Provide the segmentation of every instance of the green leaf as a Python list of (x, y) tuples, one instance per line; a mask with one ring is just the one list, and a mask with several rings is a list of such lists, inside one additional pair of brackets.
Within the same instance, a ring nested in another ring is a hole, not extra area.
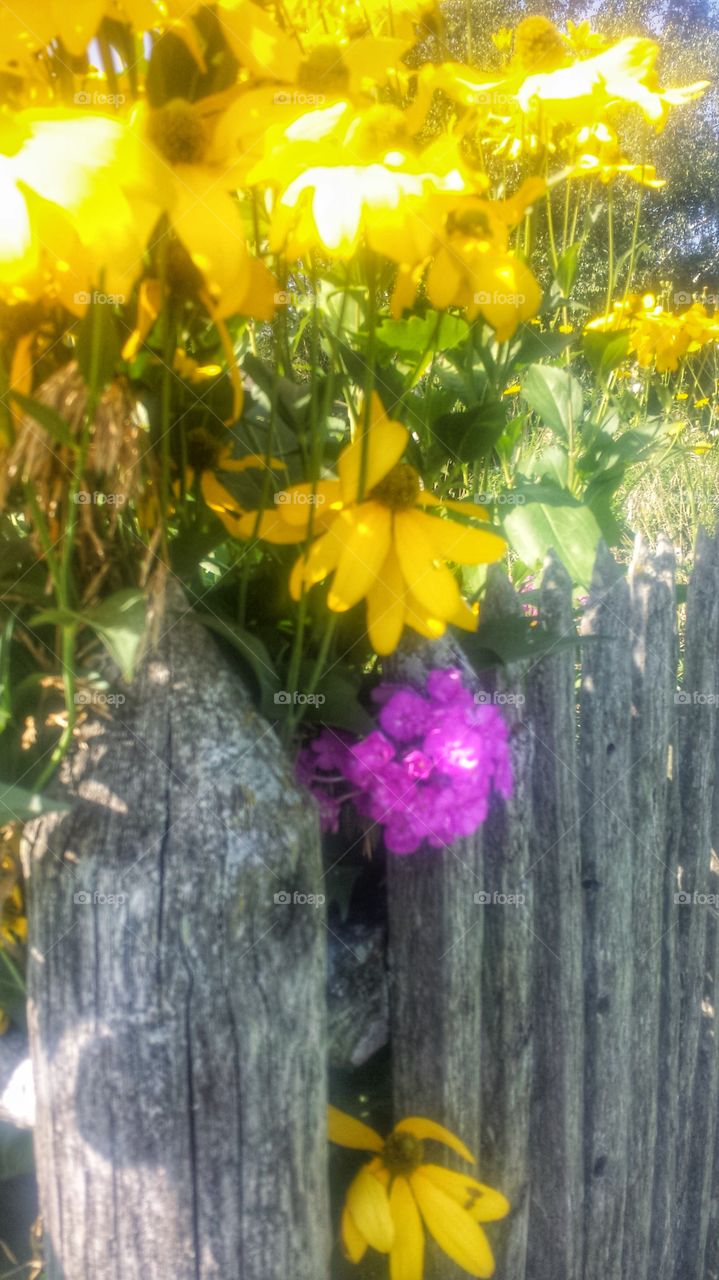
[(9, 1179), (32, 1173), (34, 1169), (33, 1140), (31, 1131), (18, 1129), (8, 1124), (0, 1123), (0, 1180)]
[[(327, 724), (360, 735), (366, 735), (376, 727), (375, 722), (359, 701), (357, 685), (345, 675), (332, 670), (320, 681), (314, 694), (315, 702), (308, 703), (306, 718), (308, 722)], [(303, 682), (309, 683), (312, 667), (312, 663), (302, 663), (300, 670), (300, 690)]]
[[(477, 670), (495, 665), (497, 661), (507, 664), (526, 659), (536, 660), (546, 655), (578, 646), (583, 640), (573, 628), (569, 634), (551, 631), (539, 626), (528, 616), (515, 616), (481, 623), (476, 633), (463, 633), (459, 642)], [(531, 599), (527, 593), (527, 603)], [(533, 600), (537, 593), (532, 593)]]
[(81, 322), (78, 333), (76, 349), (78, 366), (87, 387), (96, 392), (102, 389), (114, 376), (120, 357), (121, 350), (116, 319), (112, 309), (112, 302), (106, 299), (105, 294), (93, 292), (87, 312)]
[(597, 546), (601, 536), (599, 525), (588, 506), (579, 503), (565, 490), (545, 484), (525, 487), (520, 491), (525, 501), (516, 505), (504, 518), (504, 531), (514, 551), (530, 567), (541, 565), (548, 551), (553, 547), (562, 560), (575, 583), (585, 586), (590, 584)]
[(27, 994), (25, 978), (4, 946), (0, 943), (0, 1009), (6, 1013), (12, 1025), (24, 1031), (27, 1026)]
[(588, 331), (583, 336), (583, 349), (585, 356), (593, 371), (598, 377), (604, 378), (627, 357), (629, 341), (629, 329), (611, 332)]
[(505, 428), (506, 418), (505, 408), (498, 400), (488, 400), (465, 411), (440, 415), (429, 427), (436, 441), (436, 451), (441, 451), (444, 456), (468, 463), (487, 456), (492, 450)]
[(522, 396), (537, 414), (544, 425), (550, 427), (567, 441), (572, 426), (579, 426), (583, 411), (583, 395), (581, 385), (569, 372), (550, 366), (535, 364), (528, 369), (523, 381)]
[(230, 643), (250, 669), (257, 683), (260, 708), (264, 715), (274, 719), (275, 712), (274, 695), (280, 688), (280, 680), (268, 650), (258, 637), (215, 611), (208, 613), (197, 608), (196, 614), (205, 626)]
[(568, 299), (575, 279), (578, 267), (581, 247), (581, 241), (576, 241), (562, 254), (558, 262), (555, 278), (563, 298)]
[(71, 434), (67, 423), (55, 409), (24, 395), (12, 389), (9, 394), (17, 403), (27, 415), (31, 417), (43, 427), (55, 442), (75, 450), (79, 448), (78, 442)]
[(458, 317), (445, 313), (440, 316), (434, 311), (430, 311), (422, 317), (416, 315), (400, 320), (385, 319), (377, 328), (377, 342), (392, 351), (419, 357), (429, 351), (443, 351), (457, 346), (466, 339), (469, 333), (469, 327), (466, 321)]
[(30, 790), (18, 785), (0, 780), (0, 823), (7, 823), (17, 821), (27, 821), (48, 812), (67, 812), (70, 808), (69, 804)]
[(123, 679), (129, 682), (133, 677), (137, 659), (146, 624), (146, 607), (144, 594), (140, 589), (126, 588), (113, 594), (99, 604), (84, 612), (82, 620), (96, 631), (120, 669)]

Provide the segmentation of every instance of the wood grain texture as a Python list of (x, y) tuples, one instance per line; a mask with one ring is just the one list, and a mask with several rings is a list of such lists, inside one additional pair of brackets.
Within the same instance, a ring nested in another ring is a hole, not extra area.
[(632, 1001), (632, 900), (633, 840), (630, 819), (631, 720), (632, 698), (630, 603), (626, 579), (605, 549), (599, 548), (588, 604), (582, 624), (582, 634), (599, 639), (585, 646), (582, 668), (579, 799), (581, 808), (582, 882), (584, 893), (585, 1065), (585, 1181), (584, 1280), (623, 1280), (622, 1245), (626, 1195), (631, 1078)]
[(180, 610), (165, 621), (165, 636), (125, 693), (127, 701), (111, 721), (90, 721), (83, 741), (64, 767), (61, 789), (73, 810), (39, 820), (27, 833), (24, 852), (30, 915), (29, 1019), (37, 1092), (36, 1141), (49, 1280), (142, 1280), (153, 1274), (192, 1280), (327, 1280), (327, 1255), (324, 929), (322, 909), (286, 899), (321, 891), (320, 849), (315, 809), (299, 791), (273, 730), (254, 712), (241, 682), (204, 629)]
[(527, 681), (527, 717), (534, 743), (531, 808), (533, 813), (531, 874), (534, 888), (534, 935), (532, 993), (534, 1015), (534, 1063), (529, 1154), (530, 1174), (529, 1271), (534, 1280), (575, 1280), (581, 1268), (583, 1212), (583, 1039), (581, 854), (576, 749), (576, 649), (559, 646), (573, 631), (571, 582), (560, 561), (551, 554), (545, 565), (540, 598), (540, 627), (557, 637), (557, 648), (533, 666)]

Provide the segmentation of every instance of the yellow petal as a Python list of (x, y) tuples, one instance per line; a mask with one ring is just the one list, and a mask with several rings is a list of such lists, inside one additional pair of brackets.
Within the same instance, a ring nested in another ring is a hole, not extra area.
[(345, 1256), (353, 1263), (359, 1263), (367, 1250), (367, 1243), (356, 1227), (350, 1213), (345, 1207), (342, 1212), (341, 1225), (341, 1235)]
[(418, 1170), (411, 1177), (411, 1186), (428, 1230), (442, 1250), (455, 1262), (473, 1277), (490, 1277), (494, 1271), (494, 1260), (486, 1237), (482, 1229), (462, 1207)]
[(249, 454), (237, 459), (231, 458), (229, 447), (222, 454), (217, 465), (219, 470), (238, 472), (253, 468), (261, 469), (272, 468), (278, 470), (286, 470), (286, 464), (280, 459), (270, 456), (269, 460), (262, 454)]
[(383, 1139), (374, 1130), (364, 1123), (342, 1112), (330, 1104), (328, 1110), (328, 1124), (329, 1140), (335, 1144), (353, 1149), (366, 1150), (378, 1153), (382, 1151), (384, 1144)]
[(473, 502), (469, 503), (467, 499), (460, 500), (448, 498), (441, 498), (429, 490), (422, 490), (417, 499), (417, 505), (431, 507), (442, 507), (450, 511), (455, 511), (465, 516), (474, 516), (474, 518), (489, 521), (489, 513), (486, 508)]
[(502, 1193), (467, 1176), (434, 1164), (423, 1164), (421, 1173), (441, 1190), (459, 1203), (478, 1222), (498, 1220), (506, 1216), (510, 1209), (510, 1203)]
[(442, 555), (441, 549), (433, 545), (425, 531), (425, 519), (420, 512), (408, 511), (399, 513), (394, 518), (395, 547), (404, 578), (409, 588), (423, 606), (436, 616), (447, 619), (458, 609), (461, 597), (458, 586), (450, 570), (444, 565), (437, 567), (432, 563)]
[(476, 631), (479, 623), (479, 608), (478, 604), (470, 605), (461, 597), (459, 606), (457, 610), (447, 621), (452, 625), (461, 629), (472, 633)]
[(349, 1188), (346, 1205), (348, 1211), (351, 1215), (357, 1229), (371, 1247), (382, 1253), (389, 1253), (393, 1243), (394, 1231), (387, 1190), (370, 1170), (369, 1166), (365, 1166), (357, 1175)]
[(339, 514), (332, 526), (332, 535), (340, 538), (344, 543), (328, 597), (328, 607), (334, 612), (345, 612), (367, 594), (381, 570), (391, 545), (392, 515), (386, 507), (374, 502), (366, 502)]
[(212, 472), (203, 472), (200, 481), (200, 487), (204, 501), (218, 516), (227, 530), (235, 537), (241, 536), (239, 532), (240, 521), (244, 514), (243, 510), (232, 496), (224, 487)]
[(242, 517), (238, 527), (239, 536), (246, 538), (256, 537), (278, 545), (297, 543), (303, 541), (306, 536), (306, 527), (292, 527), (283, 520), (281, 514), (281, 507), (263, 511), (257, 524), (258, 513), (254, 511), (248, 512)]
[(359, 490), (363, 447), (367, 449), (367, 461), (365, 481), (366, 493), (381, 480), (401, 458), (409, 438), (407, 430), (400, 424), (388, 418), (377, 395), (373, 391), (370, 420), (366, 438), (361, 434), (341, 452), (338, 462), (338, 470), (342, 486), (343, 499), (347, 504), (356, 501)]
[(501, 558), (506, 552), (506, 543), (500, 535), (461, 524), (457, 521), (418, 513), (426, 534), (432, 545), (445, 558), (460, 564), (473, 565), (493, 562)]
[(405, 586), (400, 567), (394, 551), (390, 550), (382, 569), (373, 586), (367, 594), (367, 616), (369, 637), (375, 652), (383, 656), (392, 653), (398, 645), (404, 625), (405, 617)]
[(309, 588), (327, 577), (337, 566), (344, 544), (331, 527), (326, 534), (315, 541), (305, 556), (300, 558), (293, 568), (289, 584), (290, 594), (293, 599), (299, 600), (303, 586)]
[(395, 1133), (407, 1132), (419, 1140), (434, 1140), (447, 1146), (463, 1159), (473, 1164), (474, 1158), (462, 1141), (454, 1134), (443, 1126), (429, 1119), (422, 1117), (408, 1117), (399, 1122), (394, 1129)]
[(315, 506), (315, 516), (326, 516), (332, 511), (337, 512), (341, 506), (341, 486), (339, 480), (320, 480), (315, 483), (303, 483), (293, 485), (282, 494), (283, 518), (287, 523), (293, 525), (306, 524), (310, 507)]
[(424, 1261), (424, 1234), (420, 1215), (407, 1179), (401, 1176), (394, 1179), (390, 1195), (390, 1210), (395, 1230), (395, 1239), (390, 1255), (390, 1280), (422, 1280)]

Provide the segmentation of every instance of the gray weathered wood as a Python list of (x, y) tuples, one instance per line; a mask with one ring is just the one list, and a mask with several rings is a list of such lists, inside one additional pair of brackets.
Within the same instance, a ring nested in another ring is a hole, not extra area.
[(0, 1122), (10, 1124), (18, 1128), (28, 1129), (34, 1125), (35, 1106), (34, 1085), (26, 1035), (17, 1028), (12, 1028), (0, 1037)]
[[(707, 994), (707, 967), (711, 967), (711, 984), (716, 966), (714, 930), (707, 931), (707, 900), (716, 880), (711, 871), (711, 842), (716, 765), (717, 657), (719, 646), (719, 568), (716, 542), (700, 535), (687, 603), (684, 693), (686, 701), (678, 706), (680, 733), (679, 778), (681, 817), (679, 852), (679, 887), (686, 900), (677, 904), (680, 989), (681, 993), (679, 1078), (681, 1091), (677, 1146), (677, 1237), (676, 1280), (688, 1275), (702, 1276), (710, 1207), (710, 1186), (716, 1118), (716, 1040), (704, 1007)], [(712, 944), (712, 954), (707, 954), (707, 942)]]
[[(664, 930), (664, 904), (667, 863), (667, 797), (669, 753), (673, 721), (676, 665), (674, 559), (672, 546), (663, 539), (654, 557), (642, 540), (637, 540), (629, 575), (631, 603), (631, 652), (633, 671), (630, 784), (633, 876), (632, 881), (633, 998), (631, 1032), (631, 1083), (626, 1208), (623, 1243), (623, 1275), (646, 1280), (650, 1274), (650, 1242), (653, 1206), (656, 1202), (655, 1165), (658, 1134), (658, 1103), (665, 1045), (660, 1041), (661, 951)], [(671, 1232), (671, 1222), (665, 1218), (662, 1231)]]
[(583, 659), (580, 754), (581, 776), (582, 881), (585, 897), (584, 969), (585, 975), (585, 1193), (584, 1280), (622, 1280), (622, 1240), (626, 1193), (632, 1030), (632, 833), (630, 825), (631, 710), (632, 692), (630, 609), (627, 581), (605, 548), (600, 548), (595, 566), (589, 602), (581, 628), (584, 635), (603, 638), (585, 647)]
[[(394, 1109), (397, 1119), (409, 1115), (425, 1115), (453, 1129), (479, 1159), (481, 1176), (485, 1172), (480, 1141), (480, 1097), (478, 1087), (472, 1087), (481, 1053), (481, 982), (483, 913), (474, 896), (484, 888), (479, 836), (442, 850), (433, 850), (404, 857), (388, 855), (387, 864), (389, 932), (388, 953), (390, 974), (390, 1020)], [(453, 645), (442, 643), (402, 651), (393, 663), (392, 677), (422, 688), (429, 668), (461, 665), (472, 679), (465, 660)], [(426, 1280), (445, 1280), (446, 1265), (431, 1248)], [(448, 1163), (467, 1168), (444, 1152)]]
[[(583, 1165), (583, 1034), (581, 852), (575, 735), (577, 650), (564, 647), (547, 655), (528, 673), (526, 710), (534, 745), (532, 792), (532, 864), (535, 945), (533, 958), (534, 1060), (529, 1158), (530, 1171), (529, 1272), (534, 1280), (576, 1280), (581, 1268), (584, 1170)], [(564, 640), (574, 632), (571, 582), (560, 561), (552, 553), (544, 566), (538, 626)]]
[[(481, 832), (482, 856), (482, 888), (485, 894), (482, 961), (482, 1049), (479, 1062), (483, 1178), (502, 1189), (512, 1204), (512, 1215), (496, 1234), (497, 1271), (508, 1279), (525, 1275), (529, 1213), (529, 1183), (528, 1179), (532, 1066), (532, 1031), (536, 1010), (533, 1003), (532, 976), (534, 942), (531, 825), (531, 792), (533, 741), (525, 720), (524, 664), (516, 663), (484, 676), (483, 685), (492, 693), (510, 726), (514, 788), (508, 803), (494, 803)], [(483, 617), (488, 621), (522, 614), (520, 601), (501, 571), (490, 572)]]
[(63, 771), (61, 791), (73, 801), (71, 813), (45, 817), (28, 830), (24, 852), (30, 916), (29, 1017), (37, 1091), (36, 1143), (49, 1280), (144, 1280), (154, 1275), (196, 1280), (326, 1280), (329, 1253), (326, 1190), (324, 925), (321, 908), (286, 897), (322, 892), (317, 821), (270, 726), (255, 714), (241, 682), (206, 631), (180, 609), (164, 621), (165, 635), (125, 694), (127, 700), (110, 721), (91, 720)]

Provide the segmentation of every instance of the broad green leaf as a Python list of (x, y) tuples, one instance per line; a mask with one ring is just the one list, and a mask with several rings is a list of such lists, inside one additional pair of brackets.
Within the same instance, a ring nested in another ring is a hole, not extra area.
[[(507, 664), (524, 659), (537, 659), (546, 655), (578, 646), (583, 640), (574, 629), (567, 633), (555, 632), (536, 625), (530, 617), (525, 615), (494, 620), (484, 623), (481, 619), (479, 629), (474, 633), (464, 633), (460, 639), (460, 644), (477, 670), (495, 665), (497, 661)], [(536, 601), (537, 592), (518, 595), (519, 599), (528, 603)]]
[(429, 426), (437, 446), (448, 457), (469, 463), (486, 456), (490, 453), (505, 428), (506, 419), (505, 408), (498, 400), (489, 400), (465, 411), (441, 415)]
[(263, 714), (272, 718), (275, 710), (274, 695), (280, 688), (280, 680), (268, 650), (258, 637), (215, 611), (209, 613), (199, 609), (195, 612), (204, 625), (231, 644), (251, 671), (257, 683), (260, 707)]
[(599, 378), (604, 378), (627, 357), (629, 342), (629, 330), (608, 332), (588, 331), (583, 336), (583, 348), (585, 356), (593, 371)]
[(19, 821), (24, 822), (49, 812), (69, 812), (70, 806), (66, 803), (27, 789), (21, 786), (0, 780), (0, 823)]
[(56, 609), (43, 610), (30, 620), (33, 625), (87, 626), (94, 630), (107, 649), (119, 668), (123, 679), (127, 681), (132, 679), (141, 642), (144, 634), (146, 618), (145, 597), (141, 589), (127, 588), (114, 593), (99, 604), (81, 612)]
[(600, 527), (588, 506), (577, 503), (567, 492), (549, 485), (536, 486), (538, 493), (532, 494), (533, 486), (527, 486), (523, 491), (526, 501), (513, 507), (504, 518), (504, 531), (513, 549), (522, 560), (531, 567), (540, 565), (549, 550), (554, 547), (576, 584), (586, 586), (590, 584), (596, 549), (601, 536)]
[[(313, 696), (313, 701), (307, 704), (306, 719), (311, 722), (327, 724), (361, 735), (369, 733), (376, 727), (372, 718), (359, 701), (357, 685), (345, 675), (331, 670), (319, 683)], [(299, 690), (302, 694), (302, 683), (309, 684), (312, 663), (303, 663), (300, 668)]]
[(544, 425), (550, 427), (567, 440), (572, 427), (577, 428), (581, 421), (583, 409), (583, 397), (581, 385), (569, 372), (550, 366), (535, 364), (528, 369), (522, 384), (522, 396), (537, 414)]
[(405, 320), (384, 320), (377, 329), (377, 342), (398, 353), (420, 356), (429, 351), (441, 351), (458, 346), (468, 336), (469, 326), (465, 320), (447, 313), (440, 316), (433, 310), (422, 317), (414, 315)]

